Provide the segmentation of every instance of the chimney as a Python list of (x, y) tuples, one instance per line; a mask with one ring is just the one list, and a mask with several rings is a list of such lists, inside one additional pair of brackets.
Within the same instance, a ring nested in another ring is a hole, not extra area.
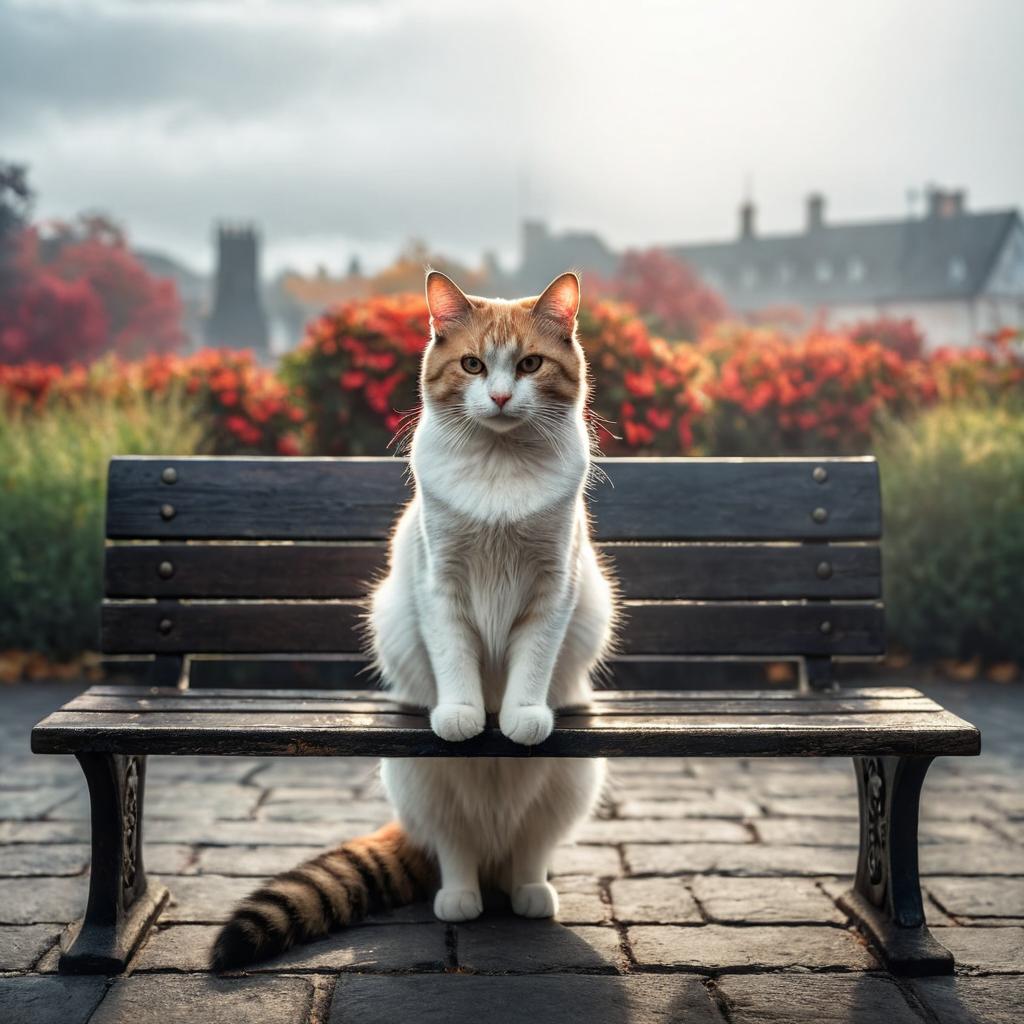
[(806, 230), (809, 232), (824, 228), (824, 221), (825, 199), (820, 193), (812, 193), (807, 197), (806, 208)]
[(755, 224), (756, 208), (753, 202), (748, 200), (742, 203), (740, 209), (740, 239), (752, 239), (755, 235)]
[(964, 213), (966, 205), (966, 194), (963, 189), (949, 190), (937, 187), (929, 187), (927, 195), (927, 215), (931, 218), (947, 218), (959, 216)]

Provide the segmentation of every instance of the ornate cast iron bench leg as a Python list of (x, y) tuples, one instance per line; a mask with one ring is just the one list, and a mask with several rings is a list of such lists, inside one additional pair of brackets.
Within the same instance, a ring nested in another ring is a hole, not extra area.
[(858, 786), (860, 814), (860, 850), (854, 887), (838, 902), (872, 941), (893, 973), (908, 976), (952, 974), (954, 966), (953, 955), (933, 938), (925, 923), (918, 872), (918, 819), (920, 791), (932, 757), (854, 757)]
[(62, 973), (120, 973), (163, 907), (168, 895), (165, 886), (147, 880), (143, 863), (142, 834), (145, 757), (130, 755), (78, 754), (87, 781), (91, 800), (92, 862), (87, 909), (77, 933), (67, 942), (60, 958), (59, 969)]

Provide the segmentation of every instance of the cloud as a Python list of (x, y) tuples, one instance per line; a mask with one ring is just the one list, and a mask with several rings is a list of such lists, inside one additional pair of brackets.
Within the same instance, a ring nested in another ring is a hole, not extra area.
[(211, 224), (217, 217), (254, 218), (264, 226), (272, 265), (308, 253), (338, 267), (353, 249), (380, 260), (413, 235), (467, 258), (490, 246), (513, 252), (519, 216), (536, 212), (562, 224), (595, 228), (620, 245), (732, 233), (735, 208), (745, 179), (752, 176), (765, 227), (796, 226), (803, 192), (824, 188), (840, 217), (900, 214), (904, 189), (935, 177), (968, 186), (981, 203), (1020, 204), (1024, 147), (1018, 127), (1024, 75), (1014, 41), (1024, 33), (1024, 9), (1014, 0), (985, 0), (983, 16), (960, 5), (872, 0), (824, 5), (801, 0), (765, 4), (634, 1), (627, 8), (602, 0), (490, 4), (456, 0), (249, 0), (0, 0), (0, 113), (5, 157), (29, 161), (44, 215), (101, 207), (122, 218), (137, 239), (205, 257)]

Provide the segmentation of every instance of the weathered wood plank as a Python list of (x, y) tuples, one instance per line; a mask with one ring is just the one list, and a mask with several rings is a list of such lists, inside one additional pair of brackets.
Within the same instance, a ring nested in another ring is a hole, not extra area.
[[(391, 702), (390, 694), (381, 690), (264, 689), (233, 688), (224, 690), (208, 689), (188, 691), (187, 697), (212, 701), (228, 698), (252, 698), (262, 700), (324, 700), (331, 701), (350, 699), (364, 701), (375, 700), (385, 703)], [(617, 705), (641, 699), (694, 701), (699, 700), (719, 701), (724, 697), (719, 690), (692, 690), (675, 696), (660, 690), (635, 690), (629, 691), (599, 690), (594, 693), (594, 702)], [(164, 687), (110, 684), (96, 684), (84, 691), (83, 696), (109, 697), (144, 697), (155, 698), (184, 696), (180, 690)], [(859, 700), (898, 699), (917, 700), (923, 698), (921, 691), (907, 687), (851, 687), (840, 690), (842, 700)], [(728, 693), (729, 700), (758, 702), (763, 701), (798, 703), (823, 698), (803, 694), (794, 690), (751, 690)]]
[[(405, 462), (395, 459), (322, 459), (117, 457), (110, 462), (106, 532), (110, 538), (362, 539), (383, 539), (388, 535), (400, 505), (408, 496)], [(590, 497), (598, 538), (605, 540), (871, 539), (879, 537), (881, 524), (877, 466), (873, 459), (602, 459), (601, 467), (610, 479), (594, 484)], [(163, 470), (174, 470), (174, 483), (163, 482)], [(823, 481), (814, 479), (815, 468), (826, 471)]]
[[(941, 712), (942, 708), (929, 698), (854, 700), (812, 697), (792, 702), (734, 700), (726, 697), (715, 700), (687, 700), (683, 694), (678, 698), (670, 697), (594, 702), (585, 713), (592, 715), (668, 716), (677, 714), (690, 715), (803, 715), (884, 714), (914, 712)], [(119, 697), (84, 694), (68, 703), (63, 710), (101, 713), (118, 712), (154, 715), (183, 713), (227, 713), (239, 715), (290, 715), (308, 713), (357, 713), (407, 714), (411, 706), (392, 701), (364, 700), (357, 696), (341, 699), (313, 699), (271, 700), (225, 696), (217, 700), (206, 699), (183, 692), (168, 697)], [(565, 709), (562, 714), (576, 714), (576, 709)]]
[(732, 603), (626, 602), (621, 652), (628, 655), (665, 654), (855, 655), (867, 656), (883, 653), (885, 648), (883, 608), (880, 604), (835, 602), (825, 605), (790, 603)]
[[(366, 595), (368, 582), (386, 568), (386, 546), (382, 543), (166, 543), (109, 545), (106, 550), (106, 593), (108, 597), (358, 598)], [(601, 545), (612, 564), (624, 597), (664, 599), (871, 598), (880, 595), (881, 579), (880, 551), (875, 545), (705, 544), (619, 544)]]
[[(626, 602), (620, 647), (623, 654), (848, 655), (872, 656), (885, 650), (882, 605), (871, 603), (836, 603), (818, 605), (789, 602), (753, 603)], [(356, 653), (362, 646), (362, 604), (356, 601), (290, 602), (158, 602), (152, 603), (105, 603), (102, 610), (102, 648), (107, 654), (165, 653)]]
[(880, 716), (824, 721), (798, 716), (766, 722), (756, 717), (744, 722), (680, 716), (641, 728), (632, 718), (616, 722), (605, 717), (564, 719), (545, 743), (532, 749), (513, 744), (491, 727), (475, 739), (454, 745), (437, 739), (424, 717), (386, 716), (362, 715), (308, 715), (240, 724), (230, 715), (200, 715), (160, 716), (160, 724), (141, 728), (133, 716), (56, 711), (33, 730), (31, 747), (36, 753), (101, 752), (166, 754), (441, 756), (820, 756), (976, 754), (980, 745), (977, 730), (949, 713)]
[(199, 544), (174, 543), (114, 545), (105, 549), (105, 588), (108, 597), (311, 598), (356, 598), (366, 596), (369, 582), (386, 566), (386, 547), (382, 542), (339, 544), (257, 544), (253, 543)]
[(625, 599), (773, 599), (802, 598), (817, 599), (872, 598), (881, 595), (881, 558), (879, 548), (873, 545), (850, 545), (664, 544), (602, 544), (601, 549), (611, 562)]

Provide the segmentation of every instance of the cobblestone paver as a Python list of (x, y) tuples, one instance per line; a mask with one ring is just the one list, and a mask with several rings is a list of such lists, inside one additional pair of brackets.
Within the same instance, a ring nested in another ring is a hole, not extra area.
[(31, 724), (74, 693), (73, 686), (43, 684), (0, 691), (0, 1017), (3, 1024), (367, 1024), (379, 1022), (546, 1022), (742, 1024), (994, 1024), (1020, 1020), (1024, 993), (1024, 691), (980, 683), (924, 685), (927, 691), (983, 728), (983, 757), (939, 760), (929, 775), (922, 808), (921, 867), (930, 923), (958, 960), (954, 979), (892, 979), (835, 905), (855, 866), (857, 833), (854, 777), (847, 761), (690, 759), (618, 761), (602, 813), (557, 855), (553, 873), (562, 903), (559, 922), (519, 921), (496, 896), (480, 920), (457, 928), (436, 922), (427, 903), (377, 915), (357, 927), (238, 976), (214, 978), (204, 970), (210, 942), (234, 903), (261, 879), (390, 818), (371, 761), (349, 759), (151, 758), (146, 798), (146, 866), (170, 888), (172, 900), (124, 977), (60, 977), (56, 972), (59, 938), (85, 905), (89, 857), (89, 804), (74, 759), (31, 756), (27, 738)]

